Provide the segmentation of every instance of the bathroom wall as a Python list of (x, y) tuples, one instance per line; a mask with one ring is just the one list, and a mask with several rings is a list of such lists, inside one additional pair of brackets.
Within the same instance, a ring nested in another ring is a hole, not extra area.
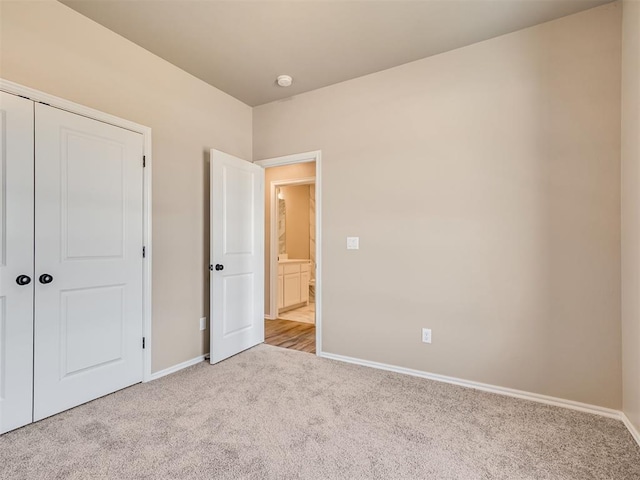
[(309, 185), (298, 185), (294, 186), (285, 186), (280, 188), (285, 201), (286, 221), (286, 235), (285, 233), (286, 252), (289, 259), (309, 259), (310, 236), (309, 215)]

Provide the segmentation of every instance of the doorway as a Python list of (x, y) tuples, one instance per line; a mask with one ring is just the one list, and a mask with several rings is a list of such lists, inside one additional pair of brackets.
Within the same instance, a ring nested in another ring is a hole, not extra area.
[(320, 151), (277, 158), (254, 162), (265, 169), (265, 343), (281, 347), (317, 354), (321, 351), (321, 294), (320, 275), (321, 271), (320, 256), (321, 235), (320, 214)]

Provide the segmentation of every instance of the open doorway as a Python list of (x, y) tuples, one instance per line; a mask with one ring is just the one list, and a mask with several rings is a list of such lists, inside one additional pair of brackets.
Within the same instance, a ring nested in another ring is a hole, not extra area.
[(320, 353), (319, 296), (319, 254), (318, 169), (319, 152), (310, 153), (255, 162), (265, 168), (265, 343), (311, 353)]

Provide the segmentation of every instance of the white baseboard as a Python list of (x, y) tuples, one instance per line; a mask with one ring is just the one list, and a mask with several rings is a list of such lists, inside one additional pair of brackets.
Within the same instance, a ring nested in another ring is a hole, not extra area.
[(276, 320), (277, 318), (277, 317), (275, 318), (270, 315), (266, 314), (265, 313), (264, 318), (267, 320)]
[(622, 412), (616, 410), (598, 406), (539, 394), (467, 380), (396, 366), (370, 361), (329, 353), (321, 353), (321, 357), (379, 369), (423, 378), (479, 390), (492, 393), (514, 397), (546, 404), (622, 420)]
[(192, 359), (173, 366), (157, 372), (153, 373), (147, 381), (152, 381), (174, 373), (186, 368), (192, 366), (206, 360), (204, 359), (210, 355), (208, 353)]
[(621, 412), (621, 419), (631, 434), (632, 436), (638, 444), (640, 447), (640, 430), (632, 423), (624, 412)]

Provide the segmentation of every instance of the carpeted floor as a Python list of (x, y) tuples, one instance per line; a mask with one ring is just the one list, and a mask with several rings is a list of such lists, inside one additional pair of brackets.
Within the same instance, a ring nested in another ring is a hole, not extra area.
[(0, 437), (0, 479), (245, 479), (640, 479), (640, 450), (620, 421), (441, 383), (322, 359), (308, 354), (263, 344), (214, 366), (203, 363), (167, 377), (124, 390)]

